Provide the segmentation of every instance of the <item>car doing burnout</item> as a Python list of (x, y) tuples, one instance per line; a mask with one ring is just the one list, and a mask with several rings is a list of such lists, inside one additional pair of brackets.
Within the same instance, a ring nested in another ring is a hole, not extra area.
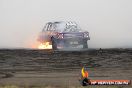
[(86, 49), (88, 48), (88, 44), (87, 43), (89, 39), (90, 41), (89, 32), (81, 30), (81, 28), (74, 22), (48, 22), (44, 27), (38, 39), (38, 41), (42, 43), (47, 42), (48, 42), (52, 45), (52, 49), (55, 50), (69, 50), (78, 49), (76, 50), (80, 49), (78, 50), (82, 49)]

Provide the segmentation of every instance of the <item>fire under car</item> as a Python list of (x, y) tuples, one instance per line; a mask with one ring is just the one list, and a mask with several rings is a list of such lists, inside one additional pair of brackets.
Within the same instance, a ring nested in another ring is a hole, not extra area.
[(38, 41), (41, 43), (39, 47), (41, 49), (46, 49), (61, 50), (84, 50), (88, 49), (88, 40), (90, 40), (89, 33), (88, 31), (84, 31), (78, 26), (76, 22), (66, 22), (60, 21), (62, 22), (50, 22), (46, 23), (46, 24), (43, 29), (39, 36)]

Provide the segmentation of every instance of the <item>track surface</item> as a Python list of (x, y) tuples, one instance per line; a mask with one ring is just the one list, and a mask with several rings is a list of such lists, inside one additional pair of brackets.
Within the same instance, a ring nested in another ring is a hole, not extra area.
[(58, 86), (63, 85), (67, 86), (74, 85), (76, 86), (80, 85), (78, 81), (79, 76), (81, 67), (81, 65), (83, 65), (88, 69), (90, 77), (88, 78), (93, 79), (132, 79), (132, 49), (103, 49), (103, 51), (97, 50), (93, 50), (83, 51), (79, 52), (79, 51), (74, 52), (70, 51), (57, 51), (53, 52), (50, 50), (36, 50), (16, 49), (12, 50), (6, 49), (1, 49), (0, 52), (0, 84), (3, 85), (11, 84), (24, 85), (53, 85)]

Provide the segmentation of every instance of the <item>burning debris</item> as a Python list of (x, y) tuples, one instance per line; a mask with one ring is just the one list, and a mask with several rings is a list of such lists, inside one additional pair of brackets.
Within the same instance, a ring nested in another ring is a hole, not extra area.
[(87, 41), (90, 40), (89, 36), (89, 32), (85, 31), (82, 31), (80, 27), (74, 22), (48, 22), (44, 27), (42, 31), (39, 36), (38, 40), (41, 44), (37, 47), (40, 49), (46, 49), (61, 50), (77, 49), (78, 50), (83, 49), (87, 49), (88, 47)]

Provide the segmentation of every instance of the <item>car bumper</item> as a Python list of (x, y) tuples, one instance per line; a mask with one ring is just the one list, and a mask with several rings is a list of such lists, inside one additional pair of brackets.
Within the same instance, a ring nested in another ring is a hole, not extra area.
[(87, 38), (64, 38), (62, 39), (55, 39), (55, 41), (57, 44), (57, 48), (63, 50), (61, 49), (65, 50), (69, 50), (72, 49), (73, 50), (77, 50), (84, 49), (84, 43), (88, 44), (87, 43), (88, 38), (87, 40)]

